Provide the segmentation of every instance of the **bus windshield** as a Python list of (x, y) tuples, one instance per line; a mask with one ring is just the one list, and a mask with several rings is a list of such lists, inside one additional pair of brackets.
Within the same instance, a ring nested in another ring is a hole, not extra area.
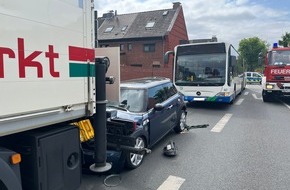
[(175, 84), (178, 86), (222, 86), (225, 84), (226, 72), (226, 53), (210, 53), (206, 54), (178, 55), (177, 53), (175, 72)]

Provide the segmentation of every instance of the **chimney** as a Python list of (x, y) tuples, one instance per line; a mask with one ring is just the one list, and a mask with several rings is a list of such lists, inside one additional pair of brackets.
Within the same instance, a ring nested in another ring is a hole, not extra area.
[(114, 12), (115, 11), (111, 10), (107, 13), (104, 13), (103, 16), (103, 18), (108, 19), (110, 19), (114, 17)]
[(174, 2), (173, 5), (173, 9), (177, 9), (181, 4), (180, 2)]
[(212, 37), (212, 42), (217, 42), (218, 40), (216, 36), (214, 34)]

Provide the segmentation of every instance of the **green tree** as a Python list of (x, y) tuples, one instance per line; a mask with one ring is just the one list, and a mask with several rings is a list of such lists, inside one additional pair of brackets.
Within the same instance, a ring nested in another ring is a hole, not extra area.
[(288, 46), (290, 43), (290, 33), (286, 32), (285, 35), (283, 35), (281, 36), (282, 40), (279, 40), (279, 45), (283, 46), (284, 47), (288, 47)]
[(257, 37), (251, 37), (253, 38), (242, 39), (239, 43), (239, 47), (238, 51), (240, 52), (240, 56), (244, 59), (245, 67), (246, 67), (248, 71), (255, 71), (255, 69), (259, 68), (258, 59), (258, 54), (261, 52), (265, 53), (267, 49), (267, 43)]

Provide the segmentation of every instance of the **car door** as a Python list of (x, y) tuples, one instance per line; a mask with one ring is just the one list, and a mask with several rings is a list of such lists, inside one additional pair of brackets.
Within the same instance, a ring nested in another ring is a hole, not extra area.
[(246, 79), (247, 83), (250, 83), (251, 82), (252, 74), (251, 72), (247, 72), (246, 75)]
[(253, 78), (254, 82), (259, 83), (261, 83), (262, 77), (259, 73), (253, 73)]
[[(162, 138), (165, 134), (168, 127), (169, 126), (170, 126), (172, 121), (170, 116), (172, 107), (169, 101), (166, 101), (166, 95), (164, 89), (162, 85), (157, 86), (149, 89), (148, 92), (148, 103), (152, 109), (151, 110), (149, 114), (149, 119), (150, 123), (149, 132), (150, 144), (152, 145), (154, 144)], [(164, 108), (161, 110), (155, 110), (154, 107), (157, 103), (160, 103)]]
[(165, 133), (172, 129), (175, 125), (176, 125), (178, 116), (177, 114), (179, 107), (179, 101), (180, 101), (178, 93), (177, 95), (177, 90), (174, 86), (173, 83), (169, 82), (165, 84), (164, 83), (163, 88), (166, 93), (166, 99), (164, 102), (164, 104), (167, 110), (168, 119), (168, 123), (164, 129), (164, 131)]

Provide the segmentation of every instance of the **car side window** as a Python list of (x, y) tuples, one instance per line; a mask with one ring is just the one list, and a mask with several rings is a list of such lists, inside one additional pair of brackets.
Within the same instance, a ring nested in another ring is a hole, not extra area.
[(256, 73), (253, 73), (253, 77), (259, 77), (261, 76)]
[(170, 98), (171, 97), (177, 93), (177, 90), (173, 84), (174, 83), (169, 82), (171, 83), (167, 83), (163, 85), (163, 91), (165, 92), (164, 94), (166, 95), (166, 99)]
[(147, 108), (148, 110), (154, 107), (155, 105), (155, 104), (163, 102), (166, 98), (166, 97), (163, 90), (163, 86), (162, 85), (158, 85), (160, 86), (153, 87), (148, 90), (148, 106)]

